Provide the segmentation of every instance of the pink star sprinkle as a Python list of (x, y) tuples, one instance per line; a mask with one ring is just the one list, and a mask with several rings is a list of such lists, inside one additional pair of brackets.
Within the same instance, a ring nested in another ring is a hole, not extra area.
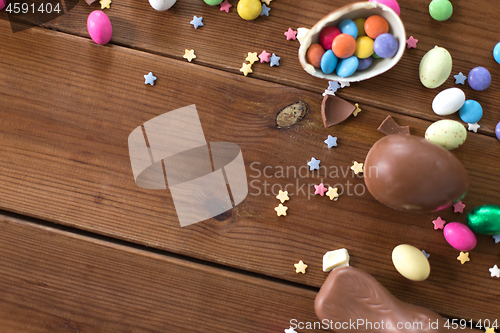
[(220, 11), (227, 11), (225, 12), (229, 13), (229, 9), (233, 6), (230, 4), (229, 4), (227, 0), (226, 0), (220, 4)]
[(322, 196), (324, 196), (324, 194), (328, 189), (324, 187), (323, 183), (318, 184), (320, 185), (314, 185), (315, 189), (315, 193), (314, 193), (315, 195), (320, 194)]
[(293, 31), (292, 28), (289, 28), (287, 32), (284, 33), (284, 34), (287, 38), (287, 40), (296, 40), (296, 37), (297, 31)]
[(413, 38), (413, 36), (410, 36), (408, 40), (406, 40), (407, 47), (408, 49), (412, 48), (416, 48), (417, 46), (418, 39)]
[(444, 224), (447, 222), (443, 220), (442, 221), (441, 217), (436, 218), (438, 219), (432, 221), (432, 222), (434, 225), (434, 230), (443, 229), (444, 229)]
[(264, 62), (268, 63), (270, 60), (270, 58), (271, 54), (267, 52), (264, 49), (259, 56), (258, 56), (260, 60), (261, 63), (265, 63)]
[(463, 208), (464, 210), (465, 206), (460, 200), (459, 202), (453, 205), (454, 209), (454, 213), (463, 213)]

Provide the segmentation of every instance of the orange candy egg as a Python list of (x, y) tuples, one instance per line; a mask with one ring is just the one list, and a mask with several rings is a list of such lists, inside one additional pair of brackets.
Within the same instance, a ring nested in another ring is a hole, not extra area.
[(325, 51), (325, 50), (320, 44), (316, 43), (312, 44), (311, 44), (307, 51), (306, 56), (309, 63), (316, 68), (320, 68), (321, 60)]
[(389, 29), (389, 25), (386, 19), (379, 15), (372, 15), (366, 19), (364, 27), (367, 36), (372, 37), (370, 38), (375, 39), (380, 35), (386, 33), (388, 33)]
[(351, 35), (345, 34), (340, 34), (333, 40), (332, 45), (332, 50), (335, 55), (339, 58), (343, 59), (348, 58), (352, 56), (356, 50), (356, 40)]

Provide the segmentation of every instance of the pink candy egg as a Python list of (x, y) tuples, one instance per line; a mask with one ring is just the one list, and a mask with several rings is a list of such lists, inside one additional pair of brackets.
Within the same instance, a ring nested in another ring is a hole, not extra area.
[(475, 236), (473, 232), (464, 224), (456, 222), (452, 222), (447, 224), (444, 228), (443, 233), (446, 240), (452, 247), (460, 251), (466, 252), (472, 250), (476, 245), (477, 241)]
[(5, 7), (6, 3), (6, 0), (0, 0), (0, 10), (1, 10)]
[(395, 0), (368, 0), (371, 2), (377, 2), (387, 6), (394, 10), (394, 11), (399, 17), (400, 13), (400, 8), (398, 2)]
[(87, 28), (92, 40), (98, 44), (103, 45), (107, 44), (111, 40), (112, 34), (112, 27), (109, 19), (107, 15), (103, 12), (99, 10), (95, 10), (89, 14), (87, 22)]

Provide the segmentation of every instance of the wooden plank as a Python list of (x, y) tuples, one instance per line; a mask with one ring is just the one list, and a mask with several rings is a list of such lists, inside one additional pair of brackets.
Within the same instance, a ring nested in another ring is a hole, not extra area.
[[(12, 35), (6, 22), (0, 23), (0, 47), (5, 50), (0, 62), (1, 119), (4, 125), (0, 137), (1, 150), (0, 161), (0, 205), (3, 209), (209, 261), (319, 287), (325, 278), (321, 268), (321, 258), (326, 251), (344, 247), (351, 252), (353, 265), (367, 270), (403, 300), (430, 307), (448, 316), (476, 319), (497, 316), (490, 303), (500, 295), (498, 284), (489, 277), (488, 269), (498, 262), (498, 250), (491, 237), (481, 236), (479, 246), (471, 253), (472, 261), (463, 266), (455, 259), (458, 253), (446, 244), (441, 233), (433, 230), (431, 222), (438, 214), (414, 214), (394, 211), (381, 205), (365, 192), (361, 195), (343, 195), (338, 202), (300, 192), (288, 202), (289, 216), (278, 218), (273, 209), (277, 204), (274, 194), (256, 193), (252, 186), (249, 195), (223, 222), (214, 219), (180, 229), (169, 191), (145, 190), (137, 187), (133, 180), (127, 148), (127, 137), (134, 128), (153, 117), (186, 105), (196, 104), (207, 142), (233, 142), (241, 146), (249, 182), (263, 191), (265, 186), (291, 184), (294, 190), (321, 182), (323, 178), (308, 172), (302, 176), (274, 174), (281, 167), (305, 168), (312, 156), (322, 160), (322, 165), (346, 171), (354, 160), (362, 162), (372, 144), (383, 135), (374, 130), (389, 112), (363, 105), (360, 114), (335, 127), (323, 129), (319, 113), (320, 97), (314, 93), (214, 70), (116, 46), (100, 47), (78, 37), (37, 28)], [(465, 201), (467, 211), (477, 205), (487, 203), (500, 204), (500, 196), (496, 187), (500, 176), (497, 166), (499, 146), (492, 137), (471, 134), (466, 144), (456, 151), (456, 156), (463, 162), (471, 177), (472, 187)], [(393, 247), (402, 243), (410, 243), (431, 253), (432, 276), (423, 284), (405, 281), (392, 267), (390, 256)], [(275, 129), (275, 115), (282, 107), (299, 100), (306, 101), (311, 109), (310, 114), (290, 130)], [(395, 117), (399, 123), (410, 126), (414, 134), (422, 135), (429, 122), (403, 116)], [(363, 180), (349, 173), (323, 180), (363, 188)], [(292, 264), (302, 259), (310, 266), (307, 275), (296, 274)], [(328, 134), (339, 136), (339, 147), (328, 150), (323, 143)], [(143, 76), (152, 70), (158, 79), (154, 87), (144, 85)], [(440, 214), (446, 220), (465, 221), (465, 216), (446, 211)], [(273, 171), (270, 179), (263, 171)]]
[[(327, 13), (354, 1), (336, 0), (320, 0), (311, 2), (288, 0), (273, 1), (269, 17), (261, 17), (254, 21), (246, 21), (240, 18), (235, 9), (237, 1), (233, 1), (230, 13), (221, 12), (218, 6), (209, 6), (199, 0), (179, 1), (167, 12), (158, 12), (152, 9), (147, 1), (124, 0), (113, 3), (110, 10), (106, 10), (113, 25), (113, 43), (183, 60), (184, 49), (195, 49), (197, 56), (195, 63), (240, 74), (239, 70), (249, 52), (260, 52), (264, 49), (281, 57), (280, 67), (272, 67), (262, 64), (254, 64), (251, 76), (320, 93), (328, 86), (326, 81), (312, 77), (303, 71), (297, 59), (298, 41), (287, 41), (283, 34), (288, 28), (311, 27)], [(496, 26), (496, 18), (492, 13), (490, 4), (483, 0), (475, 0), (454, 4), (453, 16), (445, 22), (434, 21), (428, 13), (429, 0), (405, 1), (400, 1), (401, 15), (408, 37), (412, 35), (419, 40), (418, 48), (407, 50), (399, 64), (392, 70), (374, 79), (355, 84), (339, 93), (343, 98), (392, 111), (434, 121), (443, 119), (432, 111), (431, 104), (434, 97), (441, 89), (457, 86), (463, 88), (468, 98), (477, 100), (482, 104), (484, 111), (480, 131), (493, 136), (495, 126), (500, 120), (495, 112), (496, 102), (500, 97), (497, 78), (500, 74), (500, 67), (492, 57), (492, 49), (498, 41), (498, 30), (491, 28)], [(438, 89), (426, 89), (419, 81), (418, 69), (421, 56), (436, 45), (448, 48), (453, 58), (453, 70), (447, 82)], [(85, 22), (90, 11), (101, 8), (98, 2), (89, 7), (83, 0), (75, 8), (63, 16), (44, 26), (88, 38)], [(491, 87), (485, 91), (479, 92), (473, 90), (468, 86), (455, 85), (453, 75), (463, 72), (466, 76), (470, 70), (477, 66), (483, 66), (489, 69), (493, 77)], [(205, 25), (197, 30), (189, 23), (194, 15), (203, 16)], [(447, 118), (460, 120), (457, 114)]]

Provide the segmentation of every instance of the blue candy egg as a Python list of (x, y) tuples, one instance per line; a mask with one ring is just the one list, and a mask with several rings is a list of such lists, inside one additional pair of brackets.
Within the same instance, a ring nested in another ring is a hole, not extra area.
[(341, 30), (342, 33), (350, 35), (355, 39), (357, 38), (358, 34), (358, 30), (357, 26), (354, 22), (354, 21), (349, 19), (345, 19), (340, 22), (337, 27)]
[(398, 43), (395, 37), (389, 33), (385, 33), (380, 35), (375, 39), (374, 44), (374, 51), (379, 57), (384, 58), (390, 58), (394, 56), (397, 52), (398, 48)]
[(500, 140), (500, 122), (496, 125), (496, 129), (495, 130), (497, 138)]
[(338, 59), (335, 55), (331, 49), (326, 51), (323, 55), (321, 59), (320, 65), (321, 69), (325, 74), (329, 74), (333, 73), (336, 67), (337, 67)]
[(362, 59), (358, 59), (358, 66), (357, 71), (361, 71), (366, 69), (371, 66), (372, 62), (373, 62), (373, 58), (371, 57), (367, 57), (369, 58)]
[(460, 117), (464, 122), (473, 124), (478, 122), (481, 118), (483, 114), (483, 111), (481, 106), (477, 101), (473, 100), (466, 100), (463, 105), (459, 110), (459, 113)]
[(491, 76), (489, 72), (486, 68), (482, 67), (475, 67), (469, 72), (467, 80), (471, 88), (475, 90), (480, 91), (484, 90), (488, 88), (491, 82)]
[(340, 59), (337, 67), (336, 72), (339, 77), (347, 77), (352, 75), (357, 69), (359, 64), (359, 59), (355, 56), (351, 56), (351, 57), (344, 59)]
[(500, 64), (500, 42), (498, 43), (497, 43), (493, 50), (493, 55), (496, 62)]

